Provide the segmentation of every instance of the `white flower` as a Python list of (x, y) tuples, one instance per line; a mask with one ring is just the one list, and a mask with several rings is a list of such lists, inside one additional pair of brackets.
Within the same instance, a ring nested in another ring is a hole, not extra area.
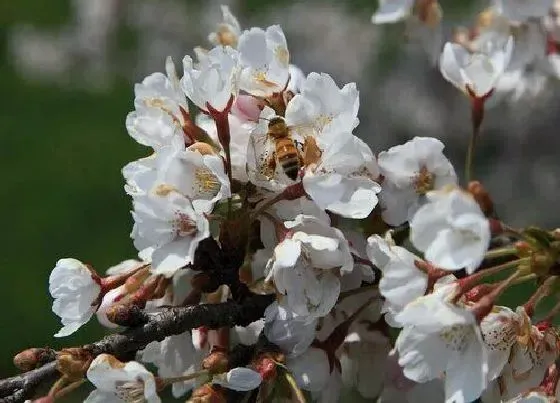
[(417, 211), (410, 223), (410, 238), (414, 246), (419, 250), (424, 252), (426, 259), (439, 267), (450, 270), (465, 268), (469, 274), (475, 271), (482, 261), (489, 244), (491, 237), (489, 224), (476, 202), (470, 195), (459, 190), (455, 189), (448, 191), (432, 191), (427, 194), (428, 202)]
[(222, 22), (218, 24), (217, 32), (213, 32), (209, 34), (208, 39), (213, 45), (218, 45), (231, 46), (232, 48), (236, 48), (241, 31), (240, 25), (236, 17), (231, 12), (227, 5), (222, 5), (221, 8), (223, 18)]
[(522, 308), (518, 308), (516, 313), (526, 320), (525, 324), (521, 328), (522, 332), (518, 335), (517, 342), (513, 345), (508, 364), (505, 365), (500, 377), (502, 386), (501, 391), (502, 399), (507, 400), (513, 398), (529, 389), (537, 387), (541, 383), (546, 372), (549, 367), (558, 357), (558, 337), (552, 328), (541, 331), (536, 326), (532, 326), (529, 319)]
[(296, 356), (301, 354), (308, 349), (315, 337), (316, 319), (305, 317), (298, 315), (287, 307), (275, 302), (265, 309), (265, 325), (263, 331), (268, 340), (281, 348), (283, 352), (289, 356)]
[(553, 41), (558, 42), (560, 41), (560, 2), (555, 0), (552, 6), (548, 15), (544, 17), (543, 21), (543, 25)]
[(371, 374), (380, 374), (384, 372), (388, 353), (391, 349), (390, 340), (386, 337), (376, 330), (376, 338), (375, 340), (365, 339), (358, 333), (349, 333), (341, 350), (340, 360), (342, 371), (342, 379), (345, 386), (356, 388), (362, 397), (372, 399), (379, 396), (383, 386), (384, 380), (382, 376), (378, 376), (372, 377)]
[(161, 73), (154, 73), (147, 77), (140, 83), (135, 85), (135, 111), (129, 113), (126, 119), (126, 126), (130, 136), (141, 144), (152, 147), (156, 150), (171, 143), (175, 139), (183, 140), (182, 128), (184, 123), (184, 115), (188, 110), (185, 96), (181, 89), (172, 60), (168, 58), (166, 64), (167, 76)]
[(290, 371), (294, 377), (298, 386), (303, 389), (313, 392), (319, 392), (326, 388), (330, 377), (331, 370), (329, 360), (325, 351), (318, 348), (310, 347), (302, 354), (295, 357), (289, 357), (286, 361), (286, 366)]
[[(196, 350), (193, 345), (192, 337), (190, 332), (185, 332), (179, 335), (168, 336), (162, 342), (154, 341), (149, 343), (141, 353), (141, 361), (148, 363), (152, 363), (158, 367), (158, 375), (163, 378), (179, 377), (194, 372), (198, 364), (203, 357), (202, 353)], [(172, 387), (173, 397), (179, 398), (191, 389), (194, 385), (194, 381), (178, 382), (173, 383)]]
[(329, 210), (344, 217), (359, 219), (367, 217), (378, 203), (377, 193), (381, 192), (381, 187), (375, 180), (378, 176), (378, 168), (374, 157), (369, 147), (358, 137), (348, 134), (341, 134), (338, 140), (324, 150), (317, 165), (308, 166), (302, 180), (305, 191), (320, 208)]
[[(250, 135), (256, 124), (248, 121), (243, 121), (235, 115), (230, 114), (228, 118), (230, 130), (230, 151), (233, 177), (238, 180), (244, 182), (248, 181), (246, 170), (247, 160), (247, 151)], [(219, 143), (216, 126), (213, 120), (209, 117), (203, 114), (199, 114), (196, 119), (196, 124), (201, 128), (206, 131), (211, 138), (218, 144)], [(225, 157), (223, 150), (221, 155)]]
[(75, 259), (69, 258), (65, 258), (58, 261), (49, 278), (49, 292), (54, 299), (52, 310), (55, 314), (61, 318), (63, 326), (55, 335), (55, 337), (62, 337), (67, 336), (73, 333), (84, 324), (88, 322), (99, 304), (98, 300), (101, 292), (101, 288), (99, 284), (95, 279), (91, 270), (81, 262)]
[(158, 197), (144, 196), (138, 196), (134, 198), (134, 210), (132, 214), (135, 222), (131, 236), (137, 249), (141, 251), (147, 248), (151, 248), (152, 274), (163, 274), (167, 277), (172, 277), (177, 270), (193, 262), (194, 254), (199, 242), (209, 236), (209, 223), (205, 216), (196, 212), (190, 200), (183, 196), (173, 192), (165, 196)]
[(314, 402), (321, 403), (339, 403), (341, 395), (343, 384), (341, 373), (336, 365), (330, 373), (330, 375), (324, 388), (319, 391), (312, 392), (311, 395)]
[(488, 380), (491, 381), (495, 379), (500, 375), (510, 356), (511, 348), (516, 341), (517, 335), (522, 321), (517, 314), (507, 307), (499, 306), (495, 306), (491, 312), (481, 321), (480, 326), (481, 333), (488, 353), (488, 362), (489, 366), (488, 373)]
[[(305, 197), (300, 197), (299, 199), (293, 200), (282, 200), (272, 205), (267, 211), (272, 216), (282, 222), (294, 220), (297, 216), (301, 214), (312, 216), (328, 225), (331, 223), (328, 214), (317, 206), (313, 201)], [(264, 247), (271, 251), (270, 256), (272, 256), (272, 252), (275, 247), (280, 241), (278, 237), (273, 223), (265, 217), (262, 217), (260, 221), (260, 239)]]
[(377, 403), (414, 403), (437, 402), (443, 402), (445, 398), (444, 395), (443, 381), (440, 379), (436, 379), (422, 383), (416, 383), (405, 377), (402, 369), (398, 363), (398, 354), (394, 349), (386, 356), (385, 371), (385, 377), (382, 391)]
[(396, 341), (396, 347), (399, 353), (399, 363), (403, 368), (406, 377), (416, 382), (425, 382), (439, 377), (445, 372), (445, 390), (446, 402), (469, 402), (478, 398), (487, 385), (488, 365), (487, 352), (475, 317), (470, 311), (452, 304), (449, 300), (454, 296), (456, 285), (447, 285), (438, 288), (434, 293), (419, 298), (407, 305), (396, 319), (405, 326)]
[(480, 98), (486, 96), (491, 92), (499, 78), (508, 66), (511, 56), (513, 48), (513, 38), (510, 36), (503, 47), (498, 43), (490, 40), (478, 53), (471, 53), (460, 44), (446, 43), (440, 58), (440, 69), (444, 78), (462, 91), (470, 95)]
[(372, 23), (377, 24), (389, 23), (393, 23), (404, 19), (409, 16), (412, 10), (415, 0), (379, 0), (379, 7), (376, 12), (372, 17)]
[(351, 253), (355, 258), (353, 271), (345, 276), (341, 277), (341, 291), (343, 292), (358, 288), (362, 285), (363, 282), (372, 283), (375, 281), (376, 277), (367, 255), (367, 240), (361, 231), (352, 229), (342, 228), (342, 231), (350, 246)]
[(493, 0), (495, 10), (504, 17), (514, 22), (524, 22), (531, 18), (540, 18), (546, 16), (553, 6), (555, 0), (533, 0), (529, 1), (525, 0)]
[(415, 261), (422, 260), (404, 248), (393, 244), (391, 239), (384, 239), (377, 235), (373, 235), (368, 238), (368, 246), (367, 250), (368, 256), (373, 263), (381, 270), (383, 274), (379, 283), (379, 290), (385, 299), (382, 310), (386, 314), (385, 318), (388, 324), (394, 327), (399, 327), (402, 325), (395, 321), (395, 315), (402, 311), (407, 305), (425, 293), (428, 285), (428, 275), (415, 266)]
[(153, 374), (140, 364), (134, 361), (123, 363), (112, 356), (107, 354), (101, 354), (94, 359), (90, 365), (87, 372), (87, 377), (97, 388), (97, 396), (104, 395), (108, 401), (113, 400), (116, 396), (127, 402), (135, 402), (160, 403), (161, 399), (157, 396), (156, 383)]
[(266, 97), (278, 92), (281, 92), (285, 87), (289, 77), (289, 54), (285, 37), (281, 27), (277, 25), (273, 25), (264, 30), (254, 27), (244, 32), (239, 39), (239, 43), (238, 47), (242, 69), (240, 77), (240, 89), (241, 89), (255, 96)]
[(176, 145), (172, 145), (163, 148), (153, 155), (130, 163), (122, 170), (127, 182), (126, 191), (133, 196), (147, 196), (156, 198), (163, 197), (172, 193), (183, 196), (191, 200), (193, 207), (197, 213), (210, 213), (217, 202), (230, 196), (230, 184), (225, 172), (223, 161), (219, 156), (209, 154), (203, 155), (198, 151), (190, 149), (184, 149)]
[(217, 46), (208, 52), (205, 57), (195, 69), (192, 58), (188, 55), (183, 58), (184, 75), (181, 81), (183, 90), (189, 99), (199, 108), (204, 111), (208, 111), (208, 105), (219, 112), (224, 111), (231, 98), (235, 98), (238, 93), (238, 79), (239, 75), (238, 56), (238, 52), (230, 47)]
[(318, 317), (325, 316), (332, 308), (336, 302), (340, 291), (340, 282), (338, 275), (353, 270), (353, 262), (348, 243), (341, 232), (315, 217), (301, 214), (297, 216), (294, 220), (285, 222), (286, 227), (293, 234), (278, 244), (274, 250), (274, 255), (268, 263), (268, 271), (267, 280), (273, 279), (278, 292), (286, 296), (286, 304), (299, 315)]
[(378, 161), (380, 171), (384, 178), (383, 187), (380, 197), (383, 204), (383, 219), (390, 225), (397, 226), (409, 220), (419, 208), (424, 200), (424, 196), (428, 191), (440, 189), (451, 184), (456, 184), (457, 178), (453, 166), (443, 154), (444, 145), (438, 139), (427, 137), (416, 137), (402, 145), (395, 146), (379, 154)]
[(317, 137), (317, 142), (321, 148), (332, 142), (332, 138), (344, 133), (349, 133), (360, 123), (357, 117), (359, 106), (359, 94), (355, 83), (346, 84), (341, 90), (336, 84), (329, 74), (311, 72), (301, 86), (301, 93), (296, 95), (288, 104), (285, 115), (287, 124), (294, 127), (295, 132), (300, 132), (301, 137), (306, 137), (311, 129)]
[(404, 20), (406, 25), (406, 37), (413, 42), (418, 42), (429, 56), (431, 61), (435, 64), (441, 50), (441, 43), (442, 39), (441, 24), (442, 11), (437, 0), (380, 0), (378, 9), (372, 17), (372, 23), (377, 24), (394, 23)]
[(238, 367), (232, 369), (225, 374), (213, 376), (212, 383), (218, 384), (226, 388), (243, 392), (252, 390), (258, 387), (262, 381), (261, 375), (257, 372), (248, 368)]
[(292, 93), (296, 94), (302, 91), (303, 86), (306, 80), (306, 77), (302, 70), (295, 65), (291, 64), (289, 66), (289, 80), (287, 90), (292, 92)]

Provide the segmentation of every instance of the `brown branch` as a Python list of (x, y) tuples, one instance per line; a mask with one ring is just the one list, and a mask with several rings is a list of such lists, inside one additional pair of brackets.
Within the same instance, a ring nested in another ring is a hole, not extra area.
[[(95, 356), (104, 353), (112, 354), (118, 357), (127, 357), (143, 348), (152, 341), (161, 341), (167, 336), (180, 334), (186, 331), (203, 326), (213, 329), (222, 327), (245, 326), (261, 318), (266, 308), (274, 299), (274, 295), (259, 295), (253, 294), (248, 296), (241, 302), (229, 301), (217, 304), (205, 304), (182, 307), (164, 308), (161, 312), (150, 315), (146, 324), (131, 328), (122, 333), (109, 335), (97, 342), (81, 347)], [(0, 381), (0, 403), (11, 403), (22, 402), (31, 396), (38, 385), (44, 381), (53, 378), (57, 375), (56, 362), (50, 362), (42, 367), (21, 374), (17, 376)]]

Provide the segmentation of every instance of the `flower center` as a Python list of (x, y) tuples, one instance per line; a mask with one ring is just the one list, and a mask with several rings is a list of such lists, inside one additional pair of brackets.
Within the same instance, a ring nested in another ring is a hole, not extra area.
[(166, 113), (172, 120), (174, 124), (180, 128), (182, 128), (182, 124), (180, 119), (166, 106), (164, 101), (162, 99), (158, 98), (147, 98), (149, 99), (145, 99), (144, 103), (147, 107), (151, 107), (159, 109)]
[(210, 199), (217, 195), (220, 189), (221, 185), (218, 179), (209, 169), (205, 168), (197, 168), (195, 171), (195, 185), (196, 187), (195, 192), (200, 196)]
[(439, 335), (442, 341), (446, 344), (446, 348), (458, 352), (460, 352), (465, 350), (472, 335), (473, 331), (472, 326), (460, 325), (455, 325), (448, 327), (444, 328), (440, 331)]
[(144, 395), (144, 383), (141, 381), (129, 381), (127, 382), (117, 383), (116, 390), (116, 395), (123, 400), (128, 403), (142, 403), (146, 401)]
[(413, 180), (414, 186), (417, 194), (424, 195), (429, 191), (434, 189), (434, 184), (435, 180), (434, 175), (430, 172), (428, 170), (425, 166), (422, 166), (416, 175)]
[(319, 115), (315, 120), (315, 126), (318, 132), (322, 132), (325, 127), (333, 121), (333, 116), (329, 114), (327, 115), (328, 114), (324, 115)]
[(255, 81), (267, 87), (272, 88), (276, 88), (277, 84), (268, 80), (266, 76), (266, 72), (262, 70), (257, 70), (253, 75)]

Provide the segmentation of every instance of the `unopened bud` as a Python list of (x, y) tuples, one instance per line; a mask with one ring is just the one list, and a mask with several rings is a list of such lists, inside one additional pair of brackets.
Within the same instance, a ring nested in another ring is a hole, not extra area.
[(149, 269), (147, 268), (139, 271), (128, 278), (125, 283), (125, 287), (126, 293), (130, 293), (134, 292), (139, 288), (150, 275)]
[(249, 95), (238, 95), (232, 107), (231, 113), (243, 121), (251, 121), (255, 122), (258, 121), (260, 114), (266, 103), (262, 100)]
[(227, 401), (224, 390), (219, 387), (215, 387), (209, 384), (206, 384), (192, 391), (191, 398), (186, 403), (226, 403)]
[(269, 357), (264, 356), (256, 359), (252, 366), (254, 370), (260, 374), (263, 380), (267, 381), (271, 380), (275, 378), (277, 374), (277, 366), (275, 362)]
[(220, 373), (227, 372), (229, 364), (228, 354), (224, 350), (219, 349), (211, 352), (202, 362), (202, 368), (209, 371), (212, 374), (216, 374)]
[(19, 369), (23, 371), (29, 371), (36, 368), (41, 366), (47, 362), (54, 360), (55, 356), (54, 350), (47, 348), (29, 348), (19, 353), (14, 357), (13, 361), (15, 366)]
[(468, 185), (468, 190), (472, 195), (480, 207), (483, 213), (487, 216), (493, 213), (494, 209), (493, 202), (489, 194), (484, 187), (479, 181), (471, 181)]
[(65, 376), (66, 376), (69, 381), (76, 381), (83, 378), (93, 358), (91, 354), (82, 348), (68, 348), (58, 352), (56, 362), (57, 370)]

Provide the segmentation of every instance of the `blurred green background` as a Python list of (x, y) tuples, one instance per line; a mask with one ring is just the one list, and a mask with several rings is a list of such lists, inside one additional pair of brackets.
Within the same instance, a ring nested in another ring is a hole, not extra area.
[[(57, 340), (51, 336), (59, 329), (59, 320), (51, 311), (51, 300), (48, 294), (48, 276), (58, 258), (74, 257), (90, 264), (102, 273), (108, 267), (137, 254), (129, 237), (131, 226), (129, 198), (125, 195), (120, 170), (127, 162), (147, 154), (148, 150), (136, 144), (126, 133), (124, 119), (133, 106), (133, 83), (155, 70), (162, 70), (164, 58), (152, 59), (170, 43), (169, 54), (174, 54), (176, 63), (198, 43), (205, 44), (205, 37), (219, 19), (219, 2), (189, 1), (141, 2), (111, 1), (119, 16), (105, 39), (103, 53), (81, 53), (75, 49), (63, 56), (73, 61), (62, 72), (42, 74), (44, 59), (36, 60), (31, 71), (24, 66), (26, 51), (18, 53), (22, 43), (13, 39), (27, 29), (57, 38), (58, 47), (43, 49), (48, 54), (56, 55), (66, 39), (73, 38), (81, 20), (76, 15), (76, 0), (28, 0), (12, 1), (2, 0), (0, 4), (0, 169), (2, 187), (0, 205), (2, 214), (0, 268), (3, 272), (0, 301), (4, 313), (0, 352), (0, 378), (15, 373), (12, 363), (13, 355), (26, 347), (47, 345), (55, 348), (87, 342), (102, 337), (103, 331), (94, 320), (71, 337)], [(285, 4), (294, 13), (314, 4), (333, 9), (332, 15), (345, 15), (345, 20), (325, 22), (324, 30), (337, 30), (343, 24), (362, 24), (356, 32), (366, 35), (375, 28), (368, 22), (376, 6), (375, 1), (340, 1), (311, 2), (276, 1), (272, 10), (268, 1), (241, 1), (230, 5), (244, 27), (271, 23), (290, 24), (290, 13), (279, 12)], [(342, 42), (355, 47), (375, 45), (377, 50), (364, 56), (364, 69), (353, 73), (343, 60), (337, 71), (343, 81), (356, 80), (361, 91), (360, 77), (364, 78), (367, 86), (373, 86), (400, 62), (402, 26), (377, 29), (369, 42), (349, 30), (340, 34)], [(144, 10), (148, 7), (167, 6), (176, 20), (185, 22), (174, 31), (172, 23), (161, 22), (160, 42), (146, 44), (146, 35), (150, 36), (150, 21), (138, 24), (130, 19), (143, 19), (150, 12), (135, 14), (135, 10)], [(375, 116), (364, 115), (367, 111), (360, 114), (364, 137), (373, 144), (392, 144), (420, 133), (395, 125), (392, 138), (386, 129), (380, 141), (367, 130), (377, 130)], [(303, 48), (291, 53), (302, 55), (304, 71), (329, 71), (328, 65)], [(456, 0), (442, 4), (451, 18), (459, 18), (473, 6), (472, 1)], [(466, 138), (451, 146), (449, 152), (453, 160), (461, 164)], [(366, 98), (363, 104), (383, 106), (383, 98)], [(444, 89), (457, 102), (463, 102), (451, 87)], [(485, 154), (490, 155), (495, 152), (491, 143)], [(288, 27), (285, 33), (291, 45), (291, 33)], [(320, 38), (326, 31), (308, 34)], [(467, 107), (460, 112), (468, 119)], [(302, 36), (302, 31), (295, 30), (295, 37)]]

